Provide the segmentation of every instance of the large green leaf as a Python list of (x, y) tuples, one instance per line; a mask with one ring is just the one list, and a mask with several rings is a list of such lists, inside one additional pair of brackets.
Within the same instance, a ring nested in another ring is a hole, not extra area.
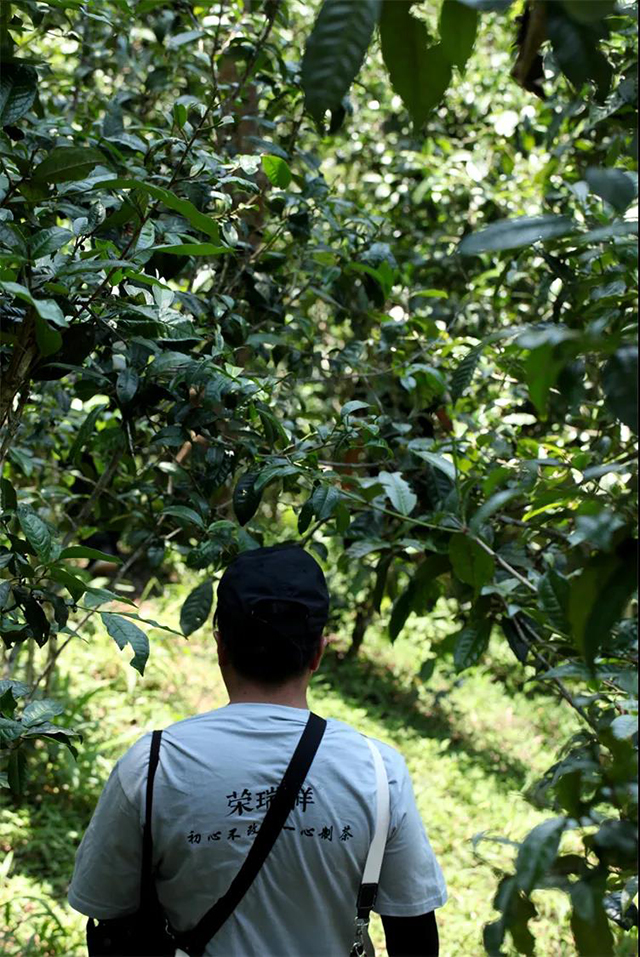
[(36, 97), (38, 77), (36, 71), (32, 66), (20, 64), (14, 62), (5, 64), (0, 71), (0, 128), (13, 124), (29, 110)]
[(210, 614), (213, 598), (212, 582), (208, 580), (203, 582), (191, 591), (182, 606), (180, 614), (180, 624), (183, 634), (187, 636), (194, 632), (204, 624)]
[(491, 633), (491, 622), (487, 619), (467, 625), (457, 636), (454, 651), (454, 665), (458, 673), (478, 663), (488, 646)]
[(315, 23), (306, 43), (301, 70), (301, 81), (305, 96), (305, 105), (310, 114), (320, 123), (327, 110), (336, 110), (347, 93), (361, 66), (380, 15), (381, 0), (324, 0)]
[(451, 380), (450, 389), (451, 401), (455, 403), (463, 394), (470, 384), (479, 361), (484, 346), (480, 345), (468, 351), (464, 357), (459, 362), (455, 368)]
[(109, 635), (114, 639), (121, 651), (128, 643), (135, 652), (130, 664), (143, 676), (145, 667), (149, 654), (149, 642), (146, 634), (131, 621), (116, 614), (102, 611), (100, 615), (103, 623)]
[(66, 327), (68, 323), (60, 306), (55, 300), (35, 298), (29, 290), (21, 284), (11, 281), (0, 281), (0, 288), (33, 306), (37, 315), (43, 319), (60, 327)]
[(424, 22), (411, 15), (412, 0), (384, 0), (380, 22), (380, 34), (383, 59), (393, 88), (402, 100), (416, 127), (421, 127), (430, 112), (441, 100), (450, 82), (452, 70), (451, 61), (445, 53), (441, 44), (429, 45), (429, 36)]
[(572, 579), (569, 596), (568, 615), (576, 645), (589, 667), (593, 667), (594, 660), (598, 652), (606, 643), (613, 627), (623, 615), (629, 600), (636, 588), (637, 574), (637, 543), (631, 538), (619, 545), (614, 553), (597, 554), (588, 562), (579, 575)]
[(163, 510), (163, 514), (169, 515), (178, 519), (181, 524), (185, 526), (194, 525), (201, 529), (204, 529), (204, 523), (202, 518), (198, 512), (186, 506), (177, 505), (168, 506)]
[(63, 705), (58, 702), (51, 699), (39, 699), (33, 701), (26, 706), (21, 716), (23, 723), (27, 726), (31, 727), (49, 720), (50, 718), (63, 713), (64, 709)]
[(189, 200), (182, 199), (170, 190), (148, 183), (144, 180), (130, 179), (117, 179), (100, 182), (96, 188), (114, 188), (143, 190), (169, 208), (179, 213), (193, 226), (218, 242), (220, 234), (219, 226), (216, 220), (199, 211)]
[(571, 898), (573, 907), (571, 917), (571, 926), (577, 953), (582, 957), (611, 957), (614, 953), (614, 944), (608, 919), (603, 904), (603, 887), (597, 888), (593, 886), (594, 882), (581, 880), (574, 883), (571, 888)]
[(464, 255), (472, 255), (487, 252), (508, 250), (530, 245), (534, 243), (556, 239), (576, 231), (576, 224), (568, 216), (545, 215), (537, 217), (522, 217), (497, 221), (479, 232), (469, 234), (459, 243), (458, 252)]
[(72, 463), (77, 463), (82, 452), (85, 446), (93, 432), (96, 421), (105, 408), (103, 403), (92, 408), (82, 423), (77, 432), (73, 443), (69, 451), (68, 460)]
[(334, 486), (326, 486), (322, 485), (317, 488), (313, 492), (310, 499), (315, 515), (318, 520), (325, 520), (331, 516), (340, 499), (340, 491)]
[(35, 320), (35, 329), (36, 341), (41, 356), (46, 357), (56, 353), (62, 348), (63, 340), (61, 335), (57, 330), (52, 328), (40, 315), (36, 315)]
[(61, 227), (50, 227), (39, 231), (32, 236), (29, 241), (29, 252), (32, 259), (36, 260), (55, 252), (73, 238), (73, 233), (70, 231)]
[(165, 253), (170, 255), (183, 256), (212, 256), (232, 252), (231, 248), (217, 245), (210, 243), (182, 243), (184, 244), (163, 245), (152, 247), (149, 252)]
[(123, 561), (116, 556), (88, 546), (80, 545), (75, 545), (64, 548), (60, 554), (60, 559), (79, 558), (85, 558), (98, 561), (105, 561), (119, 564)]
[(485, 551), (477, 541), (462, 533), (458, 533), (451, 536), (449, 547), (449, 555), (454, 573), (462, 582), (472, 585), (477, 591), (493, 577), (495, 563), (493, 557)]
[(137, 391), (139, 382), (139, 374), (134, 370), (126, 368), (120, 372), (116, 381), (116, 392), (118, 399), (123, 405), (131, 402)]
[(602, 379), (605, 392), (607, 405), (614, 414), (637, 435), (638, 429), (638, 346), (628, 345), (620, 348), (612, 355), (603, 371)]
[(98, 150), (91, 147), (70, 146), (54, 147), (44, 160), (35, 168), (32, 179), (37, 183), (48, 184), (82, 180), (89, 174), (96, 165), (105, 162), (105, 156)]
[(395, 509), (403, 515), (408, 516), (413, 510), (417, 502), (417, 497), (411, 489), (408, 483), (402, 476), (400, 472), (389, 473), (384, 470), (378, 473), (377, 479), (382, 485), (389, 500)]
[(48, 526), (30, 506), (24, 505), (17, 505), (17, 518), (27, 540), (43, 563), (48, 562), (51, 558), (54, 551), (54, 543)]
[(544, 821), (533, 829), (527, 836), (520, 847), (516, 861), (516, 879), (518, 887), (526, 893), (530, 893), (535, 887), (555, 860), (557, 855), (561, 838), (566, 826), (566, 820), (563, 816)]
[(262, 157), (262, 166), (271, 184), (282, 189), (287, 189), (291, 182), (292, 178), (291, 170), (285, 160), (280, 157), (272, 155), (266, 155)]
[(538, 600), (539, 606), (551, 626), (562, 633), (568, 633), (568, 621), (567, 616), (570, 586), (569, 581), (553, 569), (548, 569), (538, 582)]
[(607, 29), (601, 21), (579, 22), (568, 14), (566, 7), (560, 3), (555, 2), (547, 5), (547, 33), (559, 66), (567, 78), (579, 89), (590, 80), (595, 83), (599, 99), (604, 100), (610, 86), (613, 73), (611, 65), (599, 47), (600, 40), (607, 35)]
[(636, 196), (637, 190), (637, 183), (632, 174), (622, 169), (617, 169), (590, 167), (587, 171), (585, 177), (590, 189), (620, 212), (624, 212)]
[(261, 499), (261, 492), (255, 490), (255, 484), (258, 474), (249, 472), (241, 476), (236, 484), (233, 495), (233, 509), (240, 525), (243, 526), (253, 517), (259, 506)]
[(443, 52), (452, 64), (462, 70), (473, 50), (477, 32), (478, 15), (476, 10), (456, 0), (443, 0), (440, 13), (439, 30)]

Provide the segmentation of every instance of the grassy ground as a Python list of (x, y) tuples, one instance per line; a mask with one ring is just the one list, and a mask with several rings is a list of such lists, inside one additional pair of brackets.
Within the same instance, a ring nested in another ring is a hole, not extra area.
[[(519, 792), (554, 760), (554, 749), (574, 727), (572, 715), (551, 699), (509, 691), (510, 661), (497, 642), (489, 665), (456, 678), (435, 675), (427, 687), (414, 677), (428, 647), (429, 622), (416, 620), (392, 649), (381, 634), (369, 634), (357, 661), (343, 658), (341, 640), (332, 645), (312, 686), (309, 703), (315, 711), (347, 722), (401, 749), (410, 768), (421, 813), (448, 883), (450, 900), (438, 914), (443, 957), (476, 957), (484, 954), (481, 938), (483, 924), (497, 916), (490, 905), (497, 885), (492, 866), (509, 864), (514, 850), (503, 844), (480, 844), (484, 862), (475, 858), (470, 838), (481, 831), (518, 840), (543, 817), (526, 803)], [(4, 796), (0, 826), (0, 953), (6, 957), (78, 957), (83, 954), (84, 920), (64, 902), (76, 847), (114, 760), (145, 731), (227, 703), (216, 662), (213, 641), (205, 628), (188, 641), (153, 631), (152, 655), (143, 680), (100, 629), (87, 628), (86, 639), (65, 653), (51, 694), (69, 702), (68, 722), (83, 732), (84, 740), (77, 763), (54, 744), (48, 757), (44, 747), (32, 755), (29, 791), (20, 804)], [(539, 956), (558, 957), (576, 954), (568, 927), (568, 901), (560, 894), (538, 891), (539, 919), (532, 923)], [(175, 627), (185, 590), (177, 587), (143, 609), (146, 614)], [(386, 953), (378, 917), (371, 931), (378, 955)], [(637, 936), (619, 943), (617, 956), (636, 954)]]

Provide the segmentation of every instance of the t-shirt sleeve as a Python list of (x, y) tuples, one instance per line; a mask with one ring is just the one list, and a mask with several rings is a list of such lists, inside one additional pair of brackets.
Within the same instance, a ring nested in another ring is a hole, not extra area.
[(389, 767), (386, 761), (390, 782), (391, 825), (382, 865), (375, 911), (386, 916), (403, 917), (413, 917), (429, 912), (443, 905), (447, 899), (447, 891), (442, 871), (434, 854), (418, 810), (408, 769), (403, 758), (396, 752), (394, 763), (394, 773), (389, 775)]
[[(142, 852), (143, 823), (139, 801), (135, 800), (136, 794), (128, 796), (122, 786), (120, 761), (114, 768), (102, 792), (90, 823), (77, 852), (72, 880), (68, 894), (68, 901), (74, 909), (88, 916), (100, 919), (118, 918), (134, 913), (139, 907)], [(139, 741), (123, 759), (129, 764), (142, 754)]]

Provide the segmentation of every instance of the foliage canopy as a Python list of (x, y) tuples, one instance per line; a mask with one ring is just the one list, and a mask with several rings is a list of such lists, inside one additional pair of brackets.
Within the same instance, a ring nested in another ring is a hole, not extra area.
[[(507, 930), (518, 953), (533, 953), (531, 891), (554, 886), (569, 893), (577, 953), (613, 954), (615, 926), (629, 927), (636, 888), (636, 621), (635, 466), (637, 343), (635, 322), (636, 60), (633, 11), (605, 0), (446, 0), (428, 5), (401, 0), (325, 0), (317, 11), (296, 4), (150, 0), (12, 0), (0, 9), (0, 360), (1, 488), (0, 601), (7, 676), (0, 685), (0, 741), (5, 784), (22, 793), (32, 739), (44, 736), (74, 748), (74, 732), (53, 722), (61, 707), (44, 697), (58, 656), (94, 614), (141, 674), (150, 651), (145, 627), (122, 586), (152, 572), (160, 582), (180, 562), (198, 582), (183, 606), (180, 625), (186, 637), (210, 618), (213, 578), (238, 551), (291, 536), (313, 548), (336, 582), (334, 621), (351, 629), (356, 652), (374, 615), (385, 615), (393, 642), (411, 614), (427, 615), (442, 596), (455, 600), (460, 630), (430, 648), (421, 677), (449, 664), (459, 673), (481, 661), (492, 641), (507, 641), (519, 674), (579, 713), (585, 728), (568, 743), (530, 798), (555, 814), (523, 839), (513, 874), (503, 876), (494, 903), (501, 916), (483, 932), (487, 953), (499, 954)], [(48, 666), (37, 676), (27, 665), (32, 645), (49, 648)], [(97, 583), (95, 562), (121, 563), (110, 589)], [(573, 830), (583, 835), (583, 854), (562, 853), (563, 836)]]

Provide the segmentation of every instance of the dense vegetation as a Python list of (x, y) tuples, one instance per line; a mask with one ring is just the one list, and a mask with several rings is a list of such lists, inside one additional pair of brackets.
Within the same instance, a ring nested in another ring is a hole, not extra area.
[(0, 599), (6, 675), (0, 686), (0, 751), (9, 804), (31, 801), (52, 741), (74, 752), (88, 689), (78, 676), (76, 705), (63, 651), (80, 672), (98, 653), (81, 642), (109, 634), (142, 676), (149, 656), (148, 629), (161, 627), (134, 603), (190, 576), (178, 621), (164, 631), (176, 647), (209, 621), (215, 577), (238, 551), (290, 537), (307, 544), (325, 566), (334, 598), (332, 628), (360, 655), (383, 625), (391, 642), (445, 610), (455, 628), (429, 630), (413, 667), (425, 689), (453, 686), (460, 672), (494, 674), (509, 694), (573, 715), (555, 762), (526, 793), (543, 815), (529, 834), (521, 833), (512, 871), (499, 874), (495, 919), (483, 929), (486, 952), (533, 954), (539, 890), (563, 891), (570, 902), (570, 937), (578, 955), (628, 953), (628, 931), (637, 923), (637, 813), (636, 404), (637, 344), (635, 317), (637, 94), (635, 9), (604, 0), (325, 1), (318, 10), (299, 3), (165, 0), (13, 0), (0, 6), (0, 420), (1, 432)]

